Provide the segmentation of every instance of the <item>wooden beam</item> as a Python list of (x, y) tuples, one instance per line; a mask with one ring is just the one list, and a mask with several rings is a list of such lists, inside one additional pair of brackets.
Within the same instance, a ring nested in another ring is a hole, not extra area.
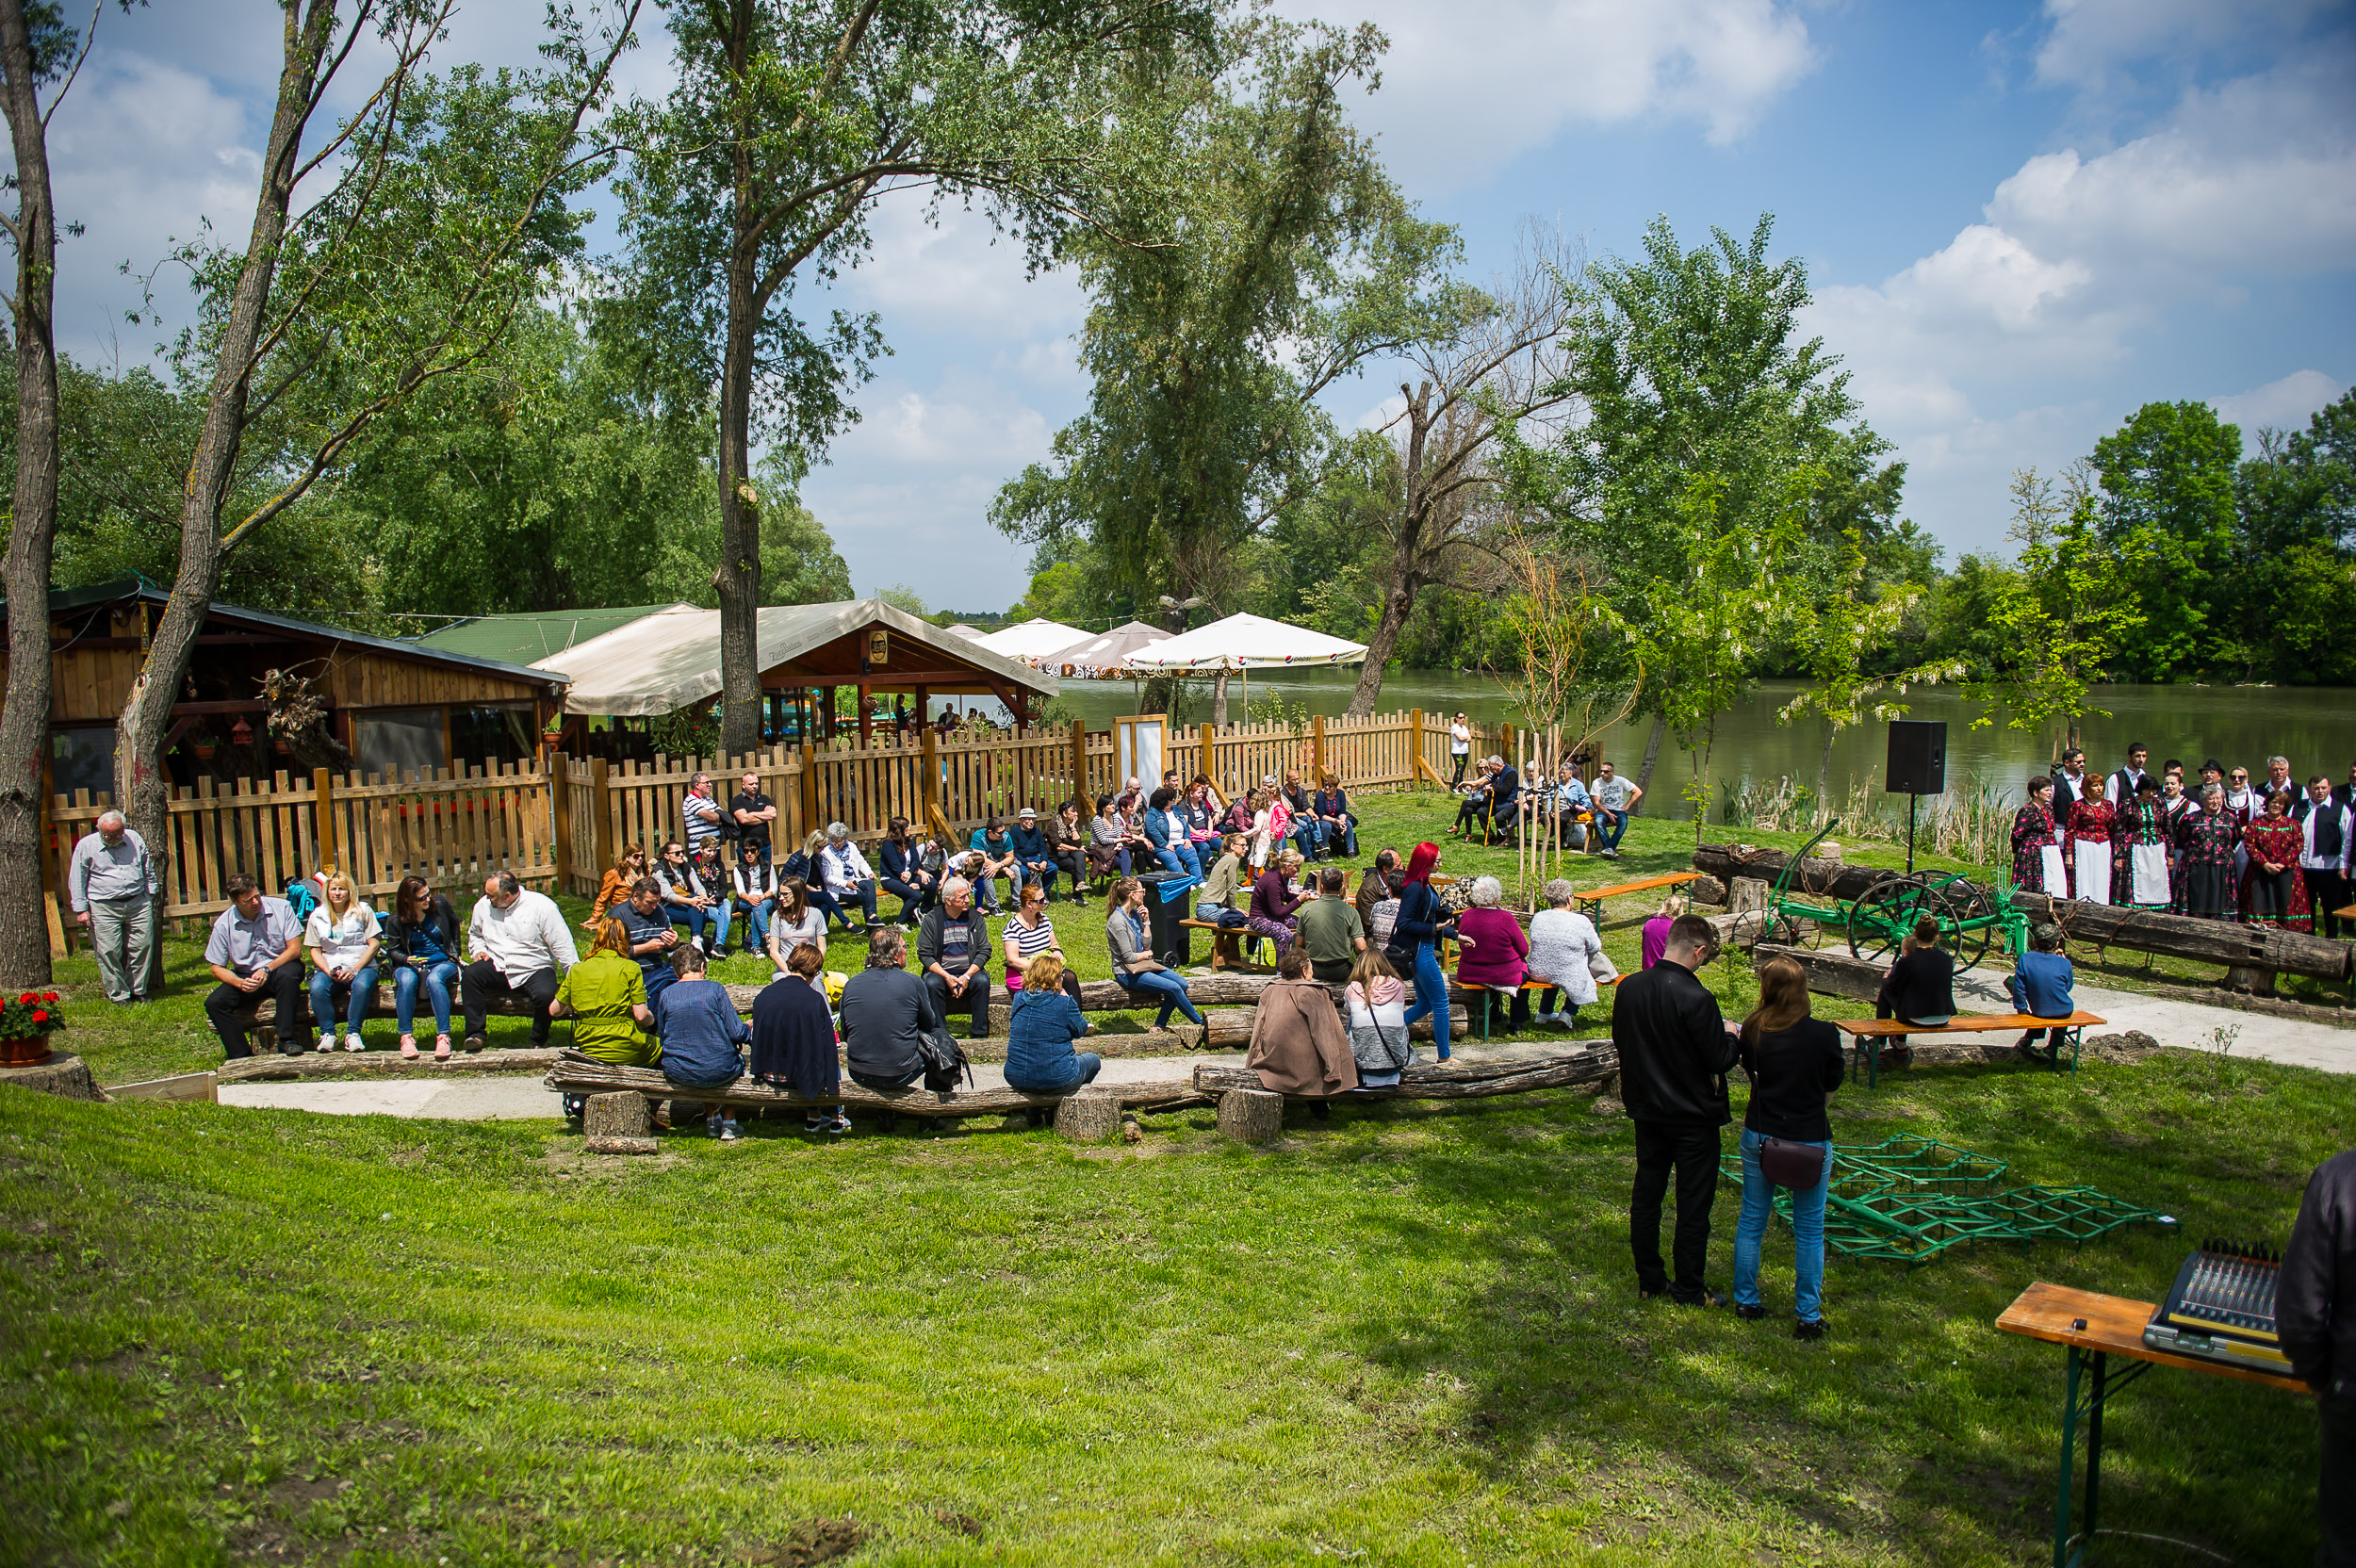
[[(612, 1066), (565, 1050), (547, 1073), (547, 1086), (562, 1094), (585, 1095), (610, 1092), (637, 1092), (649, 1099), (695, 1101), (730, 1104), (796, 1106), (840, 1103), (873, 1110), (887, 1110), (931, 1119), (953, 1119), (972, 1116), (1005, 1115), (1037, 1106), (1055, 1106), (1064, 1095), (1033, 1095), (1010, 1088), (967, 1089), (940, 1095), (918, 1085), (896, 1090), (875, 1091), (843, 1076), (837, 1089), (816, 1101), (807, 1101), (747, 1077), (721, 1088), (690, 1089), (671, 1084), (658, 1070)], [(1189, 1104), (1202, 1098), (1186, 1080), (1175, 1077), (1148, 1083), (1098, 1086), (1099, 1092), (1118, 1093), (1124, 1109)]]
[(570, 817), (569, 768), (564, 753), (551, 747), (546, 752), (546, 776), (550, 796), (550, 818), (553, 857), (558, 888), (575, 891)]
[[(1487, 1097), (1600, 1082), (1618, 1070), (1618, 1057), (1612, 1040), (1598, 1039), (1580, 1043), (1559, 1054), (1546, 1056), (1461, 1063), (1416, 1063), (1404, 1070), (1398, 1086), (1352, 1091), (1348, 1098), (1464, 1099)], [(1258, 1071), (1241, 1068), (1203, 1065), (1194, 1068), (1191, 1081), (1198, 1093), (1210, 1097), (1235, 1089), (1266, 1089)], [(1287, 1099), (1322, 1099), (1330, 1097), (1291, 1095)]]

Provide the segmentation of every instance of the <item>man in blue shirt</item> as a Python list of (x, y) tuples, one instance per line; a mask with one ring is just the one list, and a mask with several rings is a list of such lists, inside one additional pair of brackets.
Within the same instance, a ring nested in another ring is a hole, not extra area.
[(280, 1051), (288, 1056), (303, 1054), (299, 1031), (304, 1012), (297, 1004), (303, 982), (301, 949), (303, 929), (286, 899), (264, 895), (252, 876), (238, 873), (226, 880), (232, 905), (217, 918), (205, 949), (205, 958), (219, 983), (203, 1004), (230, 1060), (252, 1055), (240, 1010), (267, 997), (273, 1002), (275, 1029)]
[(651, 877), (643, 877), (631, 886), (630, 898), (612, 912), (626, 927), (632, 956), (641, 969), (649, 1007), (661, 992), (677, 979), (669, 957), (681, 941), (662, 901), (660, 885)]
[[(2005, 987), (2018, 1011), (2037, 1018), (2068, 1018), (2075, 1012), (2072, 991), (2075, 972), (2070, 959), (2059, 951), (2063, 937), (2058, 925), (2042, 922), (2031, 931), (2031, 951), (2021, 955)], [(2025, 1058), (2048, 1064), (2054, 1062), (2067, 1031), (2058, 1027), (2050, 1030), (2047, 1049), (2041, 1055), (2035, 1048), (2037, 1031), (2030, 1029), (2017, 1044), (2016, 1051)]]
[[(1039, 883), (1051, 903), (1055, 897), (1055, 881), (1057, 870), (1034, 807), (1022, 807), (1009, 836), (1022, 875), (1022, 884)], [(1015, 902), (1020, 902), (1018, 886)]]

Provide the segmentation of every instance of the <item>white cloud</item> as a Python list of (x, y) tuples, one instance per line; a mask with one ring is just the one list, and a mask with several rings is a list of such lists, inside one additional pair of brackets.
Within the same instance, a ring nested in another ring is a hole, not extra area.
[(1381, 134), (1384, 161), (1408, 188), (1427, 193), (1482, 184), (1513, 157), (1549, 143), (1566, 124), (1614, 125), (1656, 118), (1698, 121), (1712, 144), (1739, 139), (1772, 104), (1815, 67), (1817, 57), (1795, 7), (1774, 0), (1649, 0), (1639, 6), (1606, 0), (1491, 0), (1480, 6), (1433, 6), (1426, 0), (1361, 0), (1350, 8), (1319, 8), (1317, 13), (1334, 23), (1372, 20), (1391, 38), (1380, 90), (1356, 111), (1359, 123)]
[(2210, 399), (2219, 416), (2241, 427), (2247, 444), (2253, 444), (2260, 428), (2286, 429), (2303, 427), (2311, 415), (2341, 397), (2347, 387), (2320, 370), (2304, 368), (2243, 393)]
[(848, 304), (880, 310), (888, 340), (916, 333), (1002, 339), (1067, 335), (1079, 326), (1088, 303), (1075, 273), (1067, 268), (1029, 277), (1019, 240), (993, 237), (987, 216), (950, 205), (940, 213), (938, 227), (924, 220), (925, 190), (909, 189), (884, 195), (872, 211), (873, 253), (842, 276), (834, 291)]
[(2037, 55), (2037, 74), (2042, 82), (2086, 87), (2102, 87), (2123, 68), (2157, 57), (2177, 57), (2222, 43), (2292, 31), (2315, 13), (2328, 9), (2331, 0), (2046, 0), (2045, 14), (2052, 25)]

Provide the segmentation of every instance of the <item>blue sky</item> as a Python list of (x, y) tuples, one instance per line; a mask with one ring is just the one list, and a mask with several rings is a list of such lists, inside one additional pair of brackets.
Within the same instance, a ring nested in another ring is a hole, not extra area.
[[(2145, 400), (2207, 399), (2246, 428), (2299, 423), (2356, 375), (2356, 7), (2292, 0), (2064, 0), (1989, 6), (1703, 0), (1432, 5), (1395, 0), (1284, 1), (1292, 14), (1379, 23), (1393, 40), (1382, 88), (1355, 106), (1408, 194), (1463, 230), (1475, 280), (1504, 270), (1526, 220), (1544, 220), (1596, 255), (1631, 253), (1646, 221), (1665, 213), (1689, 245), (1775, 212), (1776, 253), (1806, 257), (1818, 299), (1807, 322), (1854, 371), (1866, 416), (1911, 465), (1905, 509), (1956, 554), (2001, 545), (2010, 471), (2066, 465)], [(893, 351), (859, 400), (865, 416), (806, 484), (805, 498), (834, 533), (860, 592), (906, 582), (937, 607), (994, 610), (1023, 592), (1024, 554), (987, 528), (988, 500), (1086, 401), (1071, 344), (1086, 302), (1068, 276), (1025, 281), (1018, 258), (960, 215), (929, 229), (906, 197), (878, 213), (875, 254), (840, 285), (848, 302), (879, 310)], [(58, 342), (76, 357), (126, 364), (146, 358), (158, 334), (122, 324), (138, 293), (116, 264), (146, 267), (203, 219), (243, 232), (277, 59), (277, 9), (266, 0), (155, 0), (146, 11), (106, 15), (91, 64), (52, 129), (60, 214), (90, 225), (61, 256)], [(529, 59), (538, 0), (474, 0), (440, 58)], [(1347, 422), (1375, 415), (1396, 380), (1379, 367), (1329, 400)], [(629, 63), (630, 85), (655, 91), (666, 69), (659, 41)]]

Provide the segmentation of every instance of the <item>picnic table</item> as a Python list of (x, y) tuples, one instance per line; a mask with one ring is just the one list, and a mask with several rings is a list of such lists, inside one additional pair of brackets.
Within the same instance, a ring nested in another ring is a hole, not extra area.
[(1612, 884), (1577, 892), (1574, 897), (1574, 908), (1600, 922), (1603, 902), (1611, 898), (1629, 895), (1661, 888), (1681, 886), (1697, 880), (1700, 874), (1691, 871), (1679, 871)]

